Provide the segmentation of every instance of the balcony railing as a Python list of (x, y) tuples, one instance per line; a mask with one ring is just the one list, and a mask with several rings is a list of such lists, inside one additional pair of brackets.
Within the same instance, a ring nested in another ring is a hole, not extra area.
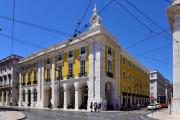
[(33, 84), (37, 84), (37, 80), (35, 80), (34, 79)]
[(29, 81), (28, 80), (27, 85), (31, 85), (31, 82)]
[(84, 73), (79, 73), (79, 77), (87, 77), (87, 72), (82, 72)]
[(109, 72), (107, 72), (107, 76), (113, 78), (113, 73)]
[(71, 75), (67, 75), (67, 79), (74, 78), (74, 74), (69, 74)]

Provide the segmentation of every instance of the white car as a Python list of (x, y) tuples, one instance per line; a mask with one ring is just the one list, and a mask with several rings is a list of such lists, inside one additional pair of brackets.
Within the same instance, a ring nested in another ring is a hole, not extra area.
[(157, 108), (156, 104), (152, 103), (148, 105), (147, 109), (150, 110), (156, 110)]

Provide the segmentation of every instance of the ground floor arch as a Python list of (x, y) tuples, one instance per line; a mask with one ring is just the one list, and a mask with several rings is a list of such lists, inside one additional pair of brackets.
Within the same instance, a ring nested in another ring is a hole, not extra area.
[(105, 85), (105, 96), (106, 102), (107, 110), (111, 110), (114, 109), (113, 104), (113, 86), (111, 82), (106, 82)]

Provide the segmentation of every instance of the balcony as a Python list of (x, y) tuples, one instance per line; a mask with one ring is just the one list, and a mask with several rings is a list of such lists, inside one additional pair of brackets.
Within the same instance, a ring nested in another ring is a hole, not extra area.
[(82, 72), (84, 73), (79, 73), (79, 77), (87, 77), (87, 72)]
[(71, 75), (67, 75), (67, 79), (74, 78), (74, 74), (69, 74)]
[(29, 81), (28, 80), (27, 85), (31, 85), (31, 82)]
[(107, 76), (111, 78), (113, 78), (113, 73), (109, 72), (107, 72)]
[(37, 84), (37, 80), (35, 80), (34, 79), (33, 84)]

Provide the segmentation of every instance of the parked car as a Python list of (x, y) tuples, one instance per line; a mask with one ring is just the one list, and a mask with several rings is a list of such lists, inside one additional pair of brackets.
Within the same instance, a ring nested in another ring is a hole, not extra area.
[(152, 103), (148, 105), (147, 109), (150, 110), (156, 110), (157, 108), (156, 104), (154, 103)]
[(162, 103), (164, 104), (161, 104), (161, 108), (168, 108), (168, 105), (166, 103)]
[(158, 110), (159, 109), (161, 108), (161, 105), (158, 103), (155, 104)]

